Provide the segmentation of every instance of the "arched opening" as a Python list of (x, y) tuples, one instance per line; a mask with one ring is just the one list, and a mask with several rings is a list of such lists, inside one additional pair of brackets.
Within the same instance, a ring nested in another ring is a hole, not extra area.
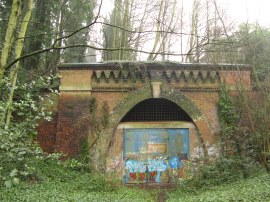
[(121, 122), (142, 122), (146, 121), (148, 122), (169, 121), (183, 121), (192, 122), (192, 120), (187, 113), (176, 104), (173, 102), (169, 100), (163, 98), (153, 99), (155, 98), (151, 98), (142, 101), (136, 105), (122, 118)]
[[(109, 143), (106, 153), (106, 169), (108, 173), (112, 172), (115, 176), (115, 172), (122, 179), (124, 183), (145, 183), (172, 182), (181, 178), (187, 177), (190, 170), (189, 160), (196, 156), (198, 151), (204, 151), (204, 141), (211, 132), (205, 116), (201, 112), (197, 106), (188, 96), (177, 90), (163, 88), (160, 98), (152, 98), (152, 93), (150, 88), (143, 88), (128, 96), (116, 106), (110, 118), (111, 128), (103, 133), (107, 135)], [(156, 160), (154, 165), (159, 165), (159, 168), (167, 169), (160, 171), (153, 167), (149, 167), (149, 162), (145, 159)], [(143, 118), (142, 114), (146, 114), (147, 109), (148, 111), (147, 117)], [(167, 148), (177, 148), (171, 151)], [(129, 167), (131, 164), (135, 169)], [(142, 137), (146, 133), (146, 138)], [(164, 164), (160, 160), (165, 160)], [(158, 172), (161, 172), (159, 176)]]
[(186, 173), (187, 162), (190, 158), (190, 139), (192, 131), (195, 127), (191, 118), (185, 111), (172, 101), (164, 98), (148, 98), (138, 103), (124, 115), (119, 124), (116, 131), (118, 137), (122, 139), (122, 149), (123, 171), (122, 175), (124, 183), (166, 183), (171, 182), (180, 177), (185, 177)]

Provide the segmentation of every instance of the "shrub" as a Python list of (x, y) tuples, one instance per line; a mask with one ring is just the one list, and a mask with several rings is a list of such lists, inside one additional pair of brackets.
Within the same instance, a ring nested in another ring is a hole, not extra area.
[[(35, 168), (30, 166), (29, 165), (32, 159), (39, 158), (43, 158), (44, 155), (39, 146), (34, 143), (33, 140), (36, 135), (36, 129), (38, 122), (42, 119), (50, 120), (51, 113), (47, 111), (45, 107), (38, 103), (44, 98), (38, 94), (44, 86), (48, 87), (54, 77), (40, 78), (38, 80), (23, 84), (18, 84), (15, 92), (14, 99), (12, 103), (12, 118), (9, 125), (4, 124), (0, 125), (0, 186), (4, 185), (8, 187), (14, 186), (20, 182), (18, 181), (27, 179), (33, 175)], [(3, 96), (0, 101), (0, 112), (4, 114), (4, 113), (7, 108), (6, 96), (5, 94), (10, 85), (7, 80), (3, 80), (5, 83), (3, 91)]]

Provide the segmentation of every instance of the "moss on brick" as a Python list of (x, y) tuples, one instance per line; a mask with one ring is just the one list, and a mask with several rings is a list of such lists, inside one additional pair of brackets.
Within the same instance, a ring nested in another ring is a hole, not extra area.
[(179, 90), (172, 88), (171, 88), (165, 85), (163, 85), (161, 93), (161, 97), (164, 98), (168, 99), (173, 102), (175, 103), (185, 111), (188, 113), (188, 114), (192, 119), (194, 121), (203, 117), (203, 115), (196, 105), (192, 102), (192, 100), (183, 93), (182, 94)]

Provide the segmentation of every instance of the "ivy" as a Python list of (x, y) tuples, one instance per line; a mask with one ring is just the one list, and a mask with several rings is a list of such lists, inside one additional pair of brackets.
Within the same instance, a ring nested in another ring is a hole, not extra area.
[[(37, 134), (36, 129), (39, 122), (44, 119), (50, 121), (51, 119), (51, 112), (47, 110), (45, 106), (41, 104), (45, 95), (41, 97), (40, 92), (45, 88), (56, 93), (58, 92), (50, 88), (50, 82), (57, 77), (50, 76), (45, 78), (40, 77), (36, 80), (31, 81), (30, 83), (18, 84), (12, 105), (13, 112), (11, 122), (8, 127), (2, 126), (0, 128), (0, 186), (4, 186), (9, 187), (17, 185), (22, 180), (28, 179), (35, 175), (35, 168), (30, 166), (29, 165), (33, 158), (43, 158), (44, 155), (39, 146), (33, 142)], [(0, 110), (6, 108), (5, 96), (0, 101)], [(4, 88), (8, 88), (10, 85), (6, 79), (3, 92), (9, 92)], [(47, 102), (51, 102), (49, 98)]]
[(224, 87), (222, 88), (221, 89), (220, 98), (218, 107), (219, 109), (219, 114), (221, 123), (222, 131), (224, 135), (233, 135), (236, 131), (238, 126), (239, 118), (240, 118), (238, 113), (237, 112), (236, 106), (231, 96), (230, 95), (228, 90)]

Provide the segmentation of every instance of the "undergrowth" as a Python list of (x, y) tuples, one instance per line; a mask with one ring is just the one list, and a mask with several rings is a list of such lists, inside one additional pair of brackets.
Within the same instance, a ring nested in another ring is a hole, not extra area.
[(176, 202), (180, 201), (187, 202), (195, 202), (199, 201), (208, 202), (222, 202), (237, 201), (260, 202), (270, 202), (270, 175), (264, 172), (255, 176), (244, 179), (234, 181), (234, 182), (222, 184), (214, 186), (209, 186), (201, 188), (194, 189), (190, 189), (190, 187), (186, 187), (182, 186), (178, 187), (175, 191), (168, 194), (168, 202)]
[(89, 201), (155, 201), (155, 194), (134, 188), (120, 187), (116, 181), (111, 179), (109, 180), (103, 175), (84, 171), (82, 172), (66, 166), (59, 162), (57, 163), (51, 160), (37, 160), (32, 162), (36, 168), (35, 172), (36, 174), (24, 182), (10, 188), (0, 187), (0, 201), (6, 201), (4, 202), (15, 201)]

